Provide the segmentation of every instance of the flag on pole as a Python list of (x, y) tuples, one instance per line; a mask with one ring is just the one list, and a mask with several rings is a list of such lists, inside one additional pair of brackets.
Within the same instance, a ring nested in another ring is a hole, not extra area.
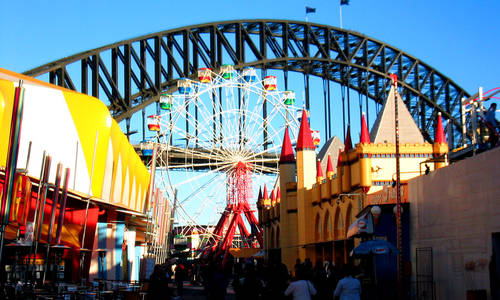
[[(314, 8), (313, 8), (306, 6), (306, 14), (311, 13), (315, 13), (316, 9)], [(346, 0), (341, 0), (344, 1)]]
[(340, 0), (340, 5), (349, 5), (349, 0)]

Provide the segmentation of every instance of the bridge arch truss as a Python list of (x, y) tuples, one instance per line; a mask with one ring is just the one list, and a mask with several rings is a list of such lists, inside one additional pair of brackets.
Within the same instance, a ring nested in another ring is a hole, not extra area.
[[(304, 74), (305, 104), (308, 109), (311, 105), (309, 94), (309, 76), (319, 76), (324, 82), (335, 82), (348, 89), (356, 91), (377, 103), (382, 103), (390, 87), (390, 73), (398, 74), (400, 94), (426, 139), (432, 141), (435, 122), (439, 113), (452, 124), (450, 131), (451, 147), (456, 147), (462, 140), (462, 130), (460, 106), (462, 98), (470, 95), (450, 79), (418, 59), (388, 44), (355, 32), (330, 26), (296, 21), (280, 20), (239, 20), (194, 25), (155, 33), (124, 41), (76, 54), (27, 71), (25, 75), (33, 76), (60, 86), (94, 96), (104, 101), (117, 121), (126, 121), (127, 134), (131, 134), (130, 119), (132, 115), (142, 110), (144, 123), (145, 108), (158, 101), (162, 91), (172, 89), (179, 78), (186, 77), (195, 78), (199, 68), (207, 67), (216, 70), (224, 63), (234, 64), (235, 70), (250, 66), (264, 70), (275, 69), (283, 71), (287, 90), (288, 72), (299, 72)], [(331, 132), (331, 116), (325, 115), (325, 132)], [(325, 101), (321, 101), (325, 112), (330, 110), (330, 94), (327, 102), (325, 90)]]

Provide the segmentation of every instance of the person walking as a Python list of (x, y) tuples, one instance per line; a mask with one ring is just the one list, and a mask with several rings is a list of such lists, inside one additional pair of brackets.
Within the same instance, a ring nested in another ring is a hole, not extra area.
[(241, 290), (240, 288), (241, 293), (239, 299), (246, 300), (251, 300), (258, 299), (262, 296), (263, 286), (262, 282), (258, 277), (253, 263), (246, 263), (244, 270), (244, 275), (240, 280), (241, 286)]
[(167, 274), (164, 270), (161, 265), (155, 265), (153, 272), (150, 276), (147, 298), (149, 300), (171, 300), (171, 295), (170, 290), (168, 286), (168, 279)]
[(298, 269), (296, 276), (298, 280), (291, 282), (285, 291), (285, 296), (293, 296), (293, 300), (311, 300), (312, 296), (316, 295), (317, 291), (311, 282), (305, 278), (304, 270)]
[(496, 103), (492, 103), (487, 111), (486, 116), (486, 125), (490, 133), (488, 141), (490, 143), (490, 147), (493, 148), (497, 146), (499, 139), (498, 129), (499, 127), (498, 121), (496, 119), (496, 111), (497, 105)]
[(175, 271), (175, 279), (177, 291), (177, 296), (182, 296), (183, 292), (183, 284), (186, 276), (186, 272), (185, 267), (182, 263), (180, 263), (176, 266)]
[(345, 276), (338, 283), (335, 289), (334, 294), (334, 298), (338, 297), (342, 300), (360, 300), (361, 294), (361, 285), (359, 280), (353, 277), (354, 275), (354, 268), (350, 265), (345, 265), (345, 270), (344, 268)]

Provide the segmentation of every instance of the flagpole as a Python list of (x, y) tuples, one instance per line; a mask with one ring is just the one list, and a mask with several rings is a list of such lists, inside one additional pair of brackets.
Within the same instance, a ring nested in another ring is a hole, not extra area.
[(339, 16), (340, 14), (340, 26), (341, 30), (343, 28), (342, 21), (342, 4), (340, 4), (339, 8), (340, 12)]
[(305, 17), (305, 21), (307, 24), (308, 20), (308, 10), (307, 1), (305, 1), (305, 4), (304, 2), (306, 10)]

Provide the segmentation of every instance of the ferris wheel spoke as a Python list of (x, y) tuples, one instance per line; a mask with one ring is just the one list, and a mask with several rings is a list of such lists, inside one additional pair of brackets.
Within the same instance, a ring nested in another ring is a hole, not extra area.
[(214, 186), (210, 185), (214, 183), (214, 180), (217, 184), (216, 180), (221, 180), (217, 174), (214, 175), (216, 176), (214, 176), (208, 180), (207, 181), (207, 182), (202, 185), (197, 189), (192, 191), (192, 193), (190, 194), (182, 200), (181, 199), (180, 204), (182, 204), (185, 202), (190, 200), (195, 197), (199, 195), (199, 193), (204, 191), (204, 190)]
[(215, 151), (212, 149), (207, 149), (206, 151), (202, 151), (202, 149), (187, 148), (175, 147), (171, 147), (170, 156), (175, 156), (175, 154), (179, 155), (183, 155), (186, 159), (188, 156), (190, 160), (200, 159), (205, 160), (213, 161), (217, 161), (221, 160), (222, 154), (217, 148)]
[[(274, 127), (273, 125), (272, 127), (274, 116), (278, 114), (273, 111), (274, 113), (267, 119), (262, 121), (266, 124), (265, 128), (263, 128), (264, 132), (266, 132), (266, 137), (264, 141), (264, 136), (263, 134), (262, 138), (264, 144), (270, 143), (276, 139), (281, 141), (281, 136), (279, 136), (281, 131), (276, 131)], [(253, 134), (252, 135), (250, 139), (254, 140), (258, 140), (262, 137), (256, 136), (262, 134), (262, 130), (256, 130), (256, 123), (258, 122), (253, 122), (252, 126), (248, 131)]]
[(213, 122), (212, 117), (207, 114), (206, 110), (207, 110), (202, 101), (195, 104), (198, 105), (198, 116), (193, 115), (192, 112), (188, 111), (185, 112), (185, 117), (183, 120), (185, 124), (182, 124), (186, 127), (182, 128), (176, 127), (175, 131), (186, 138), (190, 141), (193, 140), (197, 143), (206, 143), (212, 140), (214, 136), (210, 136), (210, 132), (207, 130), (210, 126), (209, 125)]
[(198, 224), (198, 223), (195, 218), (191, 216), (191, 215), (182, 205), (178, 205), (177, 207), (179, 210), (179, 216), (184, 222), (185, 220), (186, 225), (190, 226), (191, 228), (194, 227), (193, 224)]
[[(267, 128), (263, 128), (260, 130), (254, 130), (253, 134), (248, 138), (249, 143), (248, 144), (248, 148), (255, 148), (254, 145), (261, 145), (276, 144), (274, 143), (273, 143), (275, 138), (278, 137), (278, 140), (280, 140), (278, 136)], [(265, 136), (264, 138), (264, 134), (265, 132)]]
[[(214, 118), (204, 100), (199, 98), (198, 94), (195, 94), (189, 97), (188, 101), (184, 101), (176, 111), (176, 119), (171, 123), (180, 125), (171, 125), (171, 135), (180, 135), (181, 137), (186, 139), (206, 142), (214, 140), (212, 135), (211, 137), (208, 128), (213, 128)], [(189, 106), (194, 107), (195, 112), (199, 115), (194, 115), (188, 108)]]
[[(237, 101), (239, 102), (235, 94), (234, 88), (231, 88), (225, 95), (225, 102), (229, 105), (224, 115), (228, 119), (225, 121), (230, 122), (231, 119), (234, 122), (232, 126), (225, 126), (227, 133), (222, 135), (234, 138), (238, 137), (241, 129), (241, 126), (239, 117), (241, 116), (240, 111), (238, 107)], [(239, 87), (236, 88), (239, 90)]]
[(246, 159), (254, 159), (256, 157), (263, 156), (268, 153), (272, 153), (272, 152), (281, 148), (281, 146), (276, 145), (274, 146), (269, 148), (265, 150), (258, 152), (256, 152), (252, 154), (251, 155), (246, 157)]
[(179, 165), (170, 165), (169, 168), (173, 170), (178, 169), (191, 169), (195, 167), (198, 168), (208, 167), (219, 166), (224, 166), (228, 167), (232, 165), (232, 163), (229, 163), (225, 161), (220, 161), (220, 162), (200, 163), (196, 163), (196, 165), (192, 164), (194, 163)]
[(262, 158), (258, 159), (248, 160), (246, 161), (252, 164), (267, 163), (278, 163), (279, 157), (275, 157), (277, 158)]
[[(187, 203), (180, 204), (186, 207), (189, 207), (189, 212), (191, 217), (195, 220), (200, 218), (207, 210), (214, 209), (218, 210), (221, 209), (221, 205), (217, 203), (214, 199), (216, 195), (211, 194), (202, 198), (196, 195), (193, 199), (188, 199)], [(219, 189), (223, 185), (215, 183)], [(196, 203), (196, 207), (193, 207), (193, 203)], [(199, 191), (200, 193), (204, 193), (204, 191)], [(216, 220), (211, 220), (212, 223)], [(207, 200), (211, 198), (213, 200)]]
[(218, 167), (218, 168), (211, 170), (194, 177), (192, 177), (188, 179), (174, 185), (174, 188), (177, 188), (182, 186), (190, 182), (194, 181), (199, 180), (215, 172), (217, 172), (221, 171), (225, 168), (231, 164), (228, 163), (227, 165)]

